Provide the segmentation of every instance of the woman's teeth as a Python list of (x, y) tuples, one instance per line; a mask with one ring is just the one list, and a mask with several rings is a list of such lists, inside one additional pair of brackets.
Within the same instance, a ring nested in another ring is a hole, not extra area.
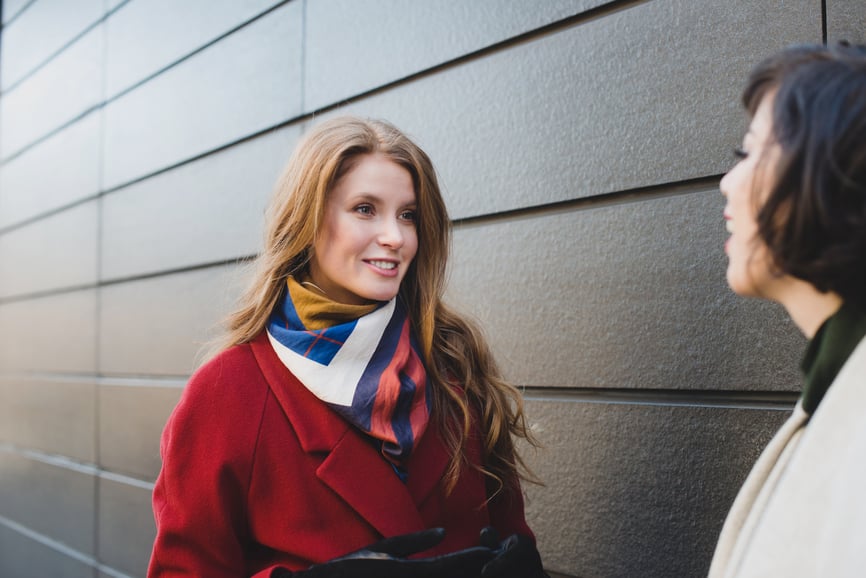
[(393, 262), (385, 261), (371, 260), (369, 263), (377, 267), (388, 270), (396, 268), (397, 264)]

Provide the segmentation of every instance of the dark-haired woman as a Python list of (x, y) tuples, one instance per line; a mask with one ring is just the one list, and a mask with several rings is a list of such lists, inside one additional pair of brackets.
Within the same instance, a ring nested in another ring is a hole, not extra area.
[(518, 391), (502, 380), (479, 330), (441, 302), (451, 226), (430, 160), (416, 144), (389, 123), (347, 117), (330, 120), (313, 128), (299, 144), (279, 182), (270, 207), (264, 245), (251, 286), (231, 318), (219, 353), (193, 375), (162, 436), (163, 467), (152, 496), (158, 530), (148, 575), (152, 578), (189, 576), (223, 578), (303, 576), (307, 578), (528, 578), (544, 575), (531, 531), (526, 524), (520, 482), (523, 468), (512, 441), (529, 438)]
[(866, 576), (866, 315), (866, 49), (842, 44), (832, 48), (820, 46), (794, 46), (764, 61), (753, 71), (742, 99), (752, 119), (738, 154), (739, 162), (721, 181), (721, 191), (728, 201), (724, 213), (730, 235), (725, 247), (729, 259), (727, 282), (736, 293), (780, 302), (810, 342), (801, 366), (805, 375), (804, 391), (791, 416), (764, 451), (743, 486), (724, 525), (710, 571), (711, 578)]

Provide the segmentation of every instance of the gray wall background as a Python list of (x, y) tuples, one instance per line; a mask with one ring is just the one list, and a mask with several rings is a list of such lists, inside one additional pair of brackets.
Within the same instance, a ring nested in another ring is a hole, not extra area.
[(437, 163), (456, 228), (449, 295), (452, 302), (482, 321), (509, 379), (524, 387), (530, 418), (546, 447), (527, 456), (547, 485), (528, 488), (528, 512), (547, 566), (554, 575), (581, 577), (703, 576), (724, 516), (751, 463), (793, 404), (800, 382), (797, 367), (804, 342), (778, 308), (734, 298), (724, 284), (722, 199), (716, 187), (746, 124), (737, 99), (746, 73), (759, 58), (791, 42), (866, 37), (866, 5), (859, 0), (545, 0), (406, 0), (3, 0), (0, 36), (0, 576), (143, 577), (154, 533), (149, 496), (159, 469), (158, 435), (205, 343), (244, 282), (241, 260), (259, 250), (263, 208), (278, 173), (299, 136), (320, 118), (346, 112), (389, 119), (415, 137)]

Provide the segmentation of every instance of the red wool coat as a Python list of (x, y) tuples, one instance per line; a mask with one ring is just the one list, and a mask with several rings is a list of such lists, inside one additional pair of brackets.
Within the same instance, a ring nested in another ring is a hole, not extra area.
[[(147, 577), (201, 576), (211, 578), (266, 577), (276, 565), (298, 570), (345, 554), (383, 538), (438, 526), (447, 530), (443, 543), (423, 555), (434, 555), (478, 545), (480, 529), (492, 524), (502, 537), (514, 533), (531, 534), (524, 517), (523, 500), (519, 490), (506, 497), (501, 493), (488, 503), (483, 475), (465, 466), (453, 492), (446, 496), (440, 483), (450, 457), (432, 421), (407, 463), (408, 482), (404, 485), (368, 438), (310, 393), (279, 361), (264, 333), (251, 343), (234, 347), (205, 364), (190, 380), (164, 431), (161, 446), (163, 466), (153, 492), (153, 506), (158, 529)], [(477, 434), (468, 445), (471, 459), (477, 461), (481, 453)]]

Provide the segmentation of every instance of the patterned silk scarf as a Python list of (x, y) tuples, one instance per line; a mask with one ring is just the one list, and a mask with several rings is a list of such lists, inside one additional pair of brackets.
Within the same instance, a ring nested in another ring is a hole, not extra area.
[(288, 290), (269, 319), (267, 330), (270, 341), (280, 360), (311, 392), (355, 426), (380, 442), (382, 454), (404, 479), (403, 465), (423, 433), (429, 420), (430, 401), (426, 394), (426, 372), (410, 329), (410, 324), (404, 307), (397, 298), (378, 306), (362, 307), (338, 304), (306, 288), (290, 277)]

